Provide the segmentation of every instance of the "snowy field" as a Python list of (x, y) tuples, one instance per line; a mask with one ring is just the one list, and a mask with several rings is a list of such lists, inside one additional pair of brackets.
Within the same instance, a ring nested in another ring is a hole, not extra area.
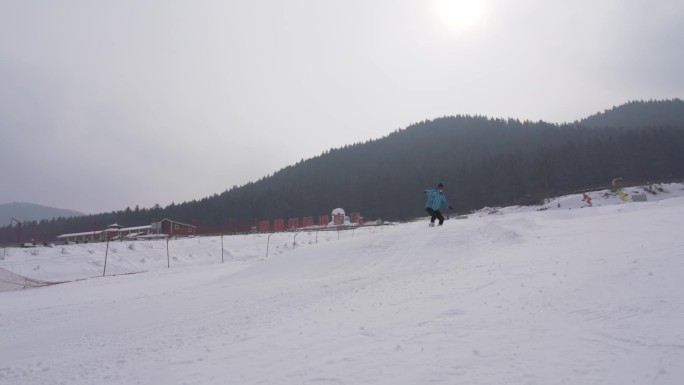
[[(557, 198), (543, 207), (517, 207), (483, 210), (464, 219), (448, 219), (443, 227), (428, 228), (426, 218), (415, 222), (337, 232), (311, 232), (190, 238), (174, 240), (166, 241), (113, 242), (109, 244), (92, 244), (0, 250), (0, 385), (71, 384), (218, 384), (392, 384), (573, 385), (684, 384), (684, 185), (672, 184), (653, 187), (654, 195), (639, 188), (627, 188), (627, 203), (606, 191), (590, 193), (594, 207), (582, 207), (581, 194)], [(71, 281), (63, 284), (16, 290), (24, 278), (36, 281)], [(646, 194), (648, 202), (631, 202), (631, 195)], [(108, 268), (103, 278), (105, 253)]]

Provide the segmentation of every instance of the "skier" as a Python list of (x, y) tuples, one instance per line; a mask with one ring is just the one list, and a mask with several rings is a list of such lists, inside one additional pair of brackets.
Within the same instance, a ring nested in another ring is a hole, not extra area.
[(435, 189), (424, 190), (424, 192), (427, 196), (426, 211), (431, 215), (430, 227), (433, 227), (436, 219), (439, 219), (439, 226), (442, 226), (445, 218), (439, 209), (441, 205), (447, 206), (449, 209), (453, 210), (452, 206), (448, 204), (443, 192), (443, 184), (439, 183)]
[(588, 194), (584, 193), (583, 192), (583, 197), (582, 201), (585, 201), (588, 206), (591, 207), (592, 207), (592, 202), (591, 204), (592, 199)]
[(627, 202), (627, 194), (623, 190), (619, 190), (618, 194), (620, 201), (625, 202)]

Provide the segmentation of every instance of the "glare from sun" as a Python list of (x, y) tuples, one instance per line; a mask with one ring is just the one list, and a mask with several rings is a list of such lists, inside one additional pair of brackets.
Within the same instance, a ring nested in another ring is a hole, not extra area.
[(449, 29), (456, 31), (463, 31), (478, 28), (484, 18), (487, 4), (485, 0), (433, 0), (433, 10), (442, 23), (446, 25)]

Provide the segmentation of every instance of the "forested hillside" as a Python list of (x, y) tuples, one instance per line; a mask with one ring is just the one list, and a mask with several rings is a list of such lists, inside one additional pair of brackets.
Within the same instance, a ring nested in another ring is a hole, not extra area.
[(654, 126), (660, 126), (676, 124), (684, 121), (684, 101), (677, 99), (655, 102), (641, 102), (635, 101), (624, 104), (586, 118), (578, 122), (584, 126), (593, 127), (615, 127), (636, 128)]
[[(117, 212), (75, 218), (27, 223), (24, 231), (37, 239), (51, 239), (57, 234), (103, 228), (114, 222), (128, 226), (148, 224), (166, 217), (198, 225), (200, 232), (243, 231), (260, 219), (288, 218), (328, 214), (337, 207), (360, 212), (367, 219), (401, 220), (424, 215), (424, 190), (443, 182), (448, 199), (458, 212), (464, 213), (487, 206), (540, 202), (547, 197), (590, 188), (605, 187), (615, 178), (622, 178), (625, 183), (639, 183), (684, 179), (684, 103), (677, 99), (667, 101), (631, 102), (572, 124), (559, 125), (542, 122), (496, 119), (480, 116), (451, 116), (417, 123), (379, 139), (335, 149), (283, 169), (258, 181), (198, 200), (163, 207), (127, 209)], [(9, 242), (16, 237), (16, 228), (0, 228), (0, 241)]]

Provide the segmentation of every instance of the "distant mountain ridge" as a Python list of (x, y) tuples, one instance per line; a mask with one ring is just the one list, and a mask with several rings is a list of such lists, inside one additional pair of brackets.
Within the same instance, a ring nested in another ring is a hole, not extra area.
[(684, 121), (684, 102), (680, 99), (676, 98), (671, 100), (653, 101), (632, 101), (597, 114), (592, 115), (578, 122), (579, 124), (590, 127), (615, 127), (632, 128), (662, 126), (670, 126), (680, 124)]
[(70, 217), (82, 216), (86, 214), (74, 210), (55, 208), (31, 203), (14, 202), (10, 203), (0, 204), (0, 225), (9, 225), (13, 218), (22, 222), (27, 221), (33, 221), (48, 220), (61, 217), (67, 218)]

